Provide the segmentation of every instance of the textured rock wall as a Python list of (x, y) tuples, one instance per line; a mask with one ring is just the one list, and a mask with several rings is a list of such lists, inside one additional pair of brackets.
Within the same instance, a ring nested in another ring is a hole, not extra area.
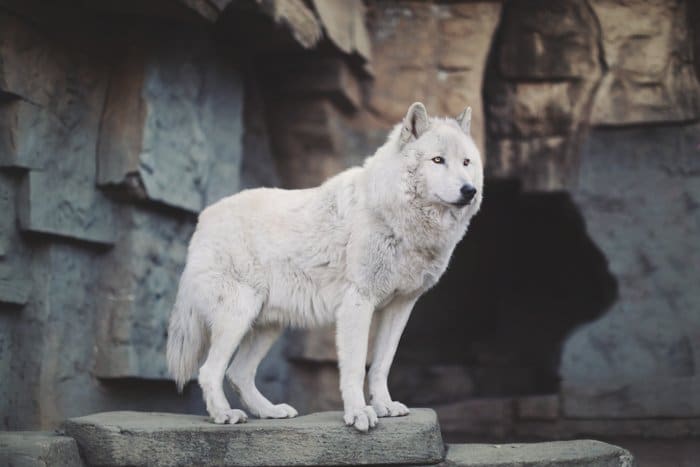
[[(698, 57), (700, 46), (699, 10), (695, 2), (678, 0), (534, 0), (526, 2), (368, 2), (368, 21), (373, 53), (371, 77), (361, 78), (362, 100), (335, 125), (336, 116), (320, 105), (309, 106), (327, 128), (320, 131), (325, 139), (322, 159), (298, 166), (303, 148), (287, 153), (287, 183), (308, 186), (371, 153), (413, 100), (423, 100), (432, 114), (455, 114), (467, 103), (476, 109), (475, 137), (485, 150), (489, 180), (516, 180), (527, 194), (566, 194), (582, 218), (581, 235), (606, 262), (604, 274), (617, 282), (615, 304), (587, 317), (596, 321), (562, 331), (563, 350), (551, 353), (552, 360), (559, 368), (563, 417), (698, 417), (698, 288), (692, 285), (700, 281), (698, 255), (697, 163), (700, 159)], [(294, 335), (289, 353), (300, 385), (328, 392), (333, 385), (335, 356), (330, 332)], [(411, 370), (432, 378), (459, 381), (465, 398), (479, 391), (460, 365), (430, 366)], [(501, 391), (514, 381), (513, 390), (529, 386), (514, 368), (510, 379), (498, 370), (503, 353), (485, 353), (494, 366), (493, 387)], [(551, 297), (574, 322), (567, 304), (574, 296), (557, 285), (562, 280), (531, 285)], [(310, 399), (294, 388), (302, 403), (314, 409), (339, 407), (338, 396)], [(582, 276), (581, 290), (587, 290), (608, 282)], [(398, 370), (395, 378), (414, 388), (416, 378)], [(474, 261), (480, 257), (465, 247), (456, 260)], [(429, 403), (459, 397), (446, 389)], [(553, 315), (540, 328), (547, 329), (565, 322)], [(517, 337), (498, 344), (513, 351)], [(502, 233), (484, 231), (484, 242)], [(459, 302), (459, 289), (455, 287), (450, 304)], [(426, 319), (413, 328), (437, 325)], [(484, 218), (482, 228), (499, 228)], [(592, 294), (606, 295), (608, 291), (595, 289)], [(411, 346), (436, 342), (417, 340)], [(529, 293), (522, 299), (536, 304)], [(503, 307), (508, 301), (493, 297)], [(453, 270), (470, 271), (459, 265)]]
[[(395, 1), (239, 2), (263, 18), (232, 14), (227, 2), (172, 1), (162, 10), (134, 1), (122, 11), (112, 2), (92, 2), (88, 8), (28, 1), (0, 0), (0, 411), (4, 428), (51, 426), (67, 415), (122, 408), (201, 411), (198, 390), (190, 386), (179, 400), (163, 372), (164, 327), (196, 212), (215, 199), (248, 186), (279, 184), (294, 188), (311, 186), (371, 154), (413, 101), (423, 100), (432, 114), (456, 115), (468, 104), (475, 110), (474, 135), (485, 156), (489, 180), (516, 180), (527, 195), (570, 200), (558, 219), (581, 233), (580, 243), (600, 249), (617, 284), (618, 299), (598, 320), (577, 328), (565, 341), (560, 364), (561, 394), (550, 418), (601, 417), (698, 417), (698, 331), (699, 231), (700, 59), (700, 8), (690, 0), (565, 0), (430, 2)], [(520, 325), (509, 330), (522, 335), (481, 346), (481, 354), (490, 365), (476, 379), (460, 360), (396, 370), (395, 383), (429, 394), (428, 379), (445, 392), (422, 396), (425, 404), (441, 404), (455, 431), (480, 425), (459, 415), (480, 412), (459, 395), (532, 390), (529, 373), (502, 363), (527, 340)], [(264, 392), (277, 401), (289, 396), (302, 411), (340, 407), (332, 331), (293, 333), (276, 345), (260, 373)], [(574, 292), (562, 287), (550, 294), (568, 316), (553, 326), (539, 326), (560, 340), (580, 320), (578, 292), (600, 287), (591, 278), (571, 274), (587, 284)], [(510, 287), (518, 278), (463, 266), (485, 257), (467, 246), (456, 256), (449, 313), (458, 312), (460, 280), (472, 273)], [(482, 241), (504, 238), (500, 228), (522, 238), (505, 248), (528, 248), (535, 230), (522, 221), (492, 222), (484, 217)], [(510, 399), (481, 407), (493, 432), (507, 433), (513, 406)], [(516, 296), (537, 304), (522, 288), (507, 289), (511, 301), (485, 296), (483, 303), (516, 309)], [(522, 261), (514, 270), (526, 275), (532, 256), (501, 253), (499, 262)], [(447, 316), (437, 326), (426, 320), (415, 325), (464, 334)], [(241, 55), (236, 43), (254, 44), (260, 55)], [(455, 351), (453, 338), (427, 352)], [(558, 283), (539, 284), (540, 299)], [(443, 303), (426, 299), (424, 313)]]
[[(301, 54), (323, 42), (330, 68), (315, 60), (327, 79), (309, 90), (304, 84), (295, 88), (291, 73), (287, 93), (333, 100), (332, 109), (358, 104), (359, 89), (352, 73), (366, 74), (364, 67), (370, 54), (361, 1), (307, 3), (297, 0), (242, 2), (221, 1), (125, 2), (53, 2), (0, 0), (0, 408), (2, 427), (19, 428), (53, 427), (66, 417), (102, 410), (129, 409), (204, 412), (197, 385), (187, 386), (184, 396), (177, 396), (166, 372), (164, 357), (167, 322), (197, 213), (208, 204), (244, 188), (279, 184), (278, 161), (273, 160), (270, 124), (256, 68), (272, 55)], [(273, 400), (283, 400), (288, 387), (283, 338), (258, 371), (262, 390)], [(354, 73), (342, 61), (352, 54)]]
[(589, 233), (608, 259), (610, 268), (619, 283), (619, 298), (602, 318), (576, 331), (568, 340), (563, 352), (561, 369), (565, 414), (574, 417), (699, 417), (700, 412), (700, 295), (696, 285), (700, 278), (700, 127), (696, 123), (673, 126), (617, 129), (596, 129), (589, 134), (583, 147), (578, 187), (573, 195), (587, 220)]
[[(55, 23), (42, 22), (40, 14), (7, 6), (0, 10), (0, 226), (0, 407), (3, 428), (53, 427), (67, 416), (109, 408), (132, 407), (198, 410), (198, 395), (189, 390), (182, 399), (165, 380), (164, 346), (166, 325), (195, 216), (204, 205), (240, 189), (243, 139), (244, 77), (233, 61), (219, 52), (209, 32), (200, 27), (139, 19), (130, 21), (127, 40), (121, 36), (125, 22), (82, 9), (63, 8)], [(81, 28), (75, 24), (94, 24), (103, 34)]]

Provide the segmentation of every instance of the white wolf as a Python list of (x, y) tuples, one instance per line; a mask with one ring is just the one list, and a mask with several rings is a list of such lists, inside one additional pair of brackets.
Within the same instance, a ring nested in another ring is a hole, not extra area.
[[(202, 211), (191, 242), (169, 327), (167, 361), (180, 389), (193, 374), (206, 353), (198, 377), (208, 412), (215, 423), (238, 423), (248, 419), (243, 411), (231, 408), (222, 389), (225, 374), (251, 413), (262, 418), (296, 417), (297, 411), (287, 404), (272, 404), (255, 386), (256, 368), (285, 326), (314, 326), (335, 322), (341, 389), (346, 424), (364, 432), (377, 424), (377, 417), (407, 415), (407, 406), (391, 399), (386, 380), (401, 336), (415, 301), (438, 281), (482, 200), (483, 173), (481, 157), (470, 135), (471, 108), (467, 108), (456, 120), (430, 118), (421, 102), (412, 104), (402, 124), (396, 125), (385, 144), (361, 166), (348, 169), (315, 188), (299, 190), (250, 189), (221, 200)], [(371, 404), (367, 406), (363, 390), (370, 324), (374, 313), (379, 314), (372, 364), (367, 377)]]

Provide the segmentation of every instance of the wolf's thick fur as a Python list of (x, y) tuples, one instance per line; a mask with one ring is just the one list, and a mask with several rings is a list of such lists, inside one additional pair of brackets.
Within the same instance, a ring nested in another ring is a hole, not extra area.
[[(422, 103), (415, 103), (381, 148), (360, 167), (348, 169), (315, 188), (300, 190), (262, 189), (247, 190), (213, 204), (201, 213), (190, 247), (170, 323), (167, 350), (168, 365), (180, 388), (194, 373), (205, 354), (198, 376), (208, 411), (215, 423), (236, 423), (247, 419), (244, 411), (231, 409), (222, 389), (225, 373), (251, 413), (260, 417), (280, 418), (298, 415), (288, 404), (273, 404), (257, 390), (254, 380), (257, 366), (285, 326), (315, 326), (335, 322), (341, 386), (346, 423), (364, 432), (377, 424), (377, 417), (407, 415), (406, 406), (391, 399), (387, 385), (388, 373), (401, 335), (415, 301), (441, 278), (455, 246), (464, 235), (471, 217), (478, 211), (482, 197), (483, 175), (481, 157), (469, 134), (471, 110), (467, 109), (457, 120), (429, 118)], [(366, 404), (363, 392), (369, 328), (374, 313), (379, 313), (373, 361), (368, 376), (371, 405)]]

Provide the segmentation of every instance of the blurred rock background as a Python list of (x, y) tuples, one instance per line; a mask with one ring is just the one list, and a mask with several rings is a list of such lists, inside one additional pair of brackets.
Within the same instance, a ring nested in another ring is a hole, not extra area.
[[(67, 417), (114, 409), (204, 412), (196, 383), (178, 397), (164, 367), (166, 325), (197, 211), (221, 197), (255, 186), (309, 187), (370, 155), (413, 101), (423, 101), (432, 115), (457, 115), (467, 103), (474, 108), (474, 137), (485, 155), (487, 178), (485, 203), (442, 282), (419, 302), (401, 344), (390, 382), (396, 398), (411, 405), (437, 408), (445, 438), (525, 439), (582, 436), (700, 437), (700, 6), (692, 0), (363, 1), (357, 0), (63, 0), (52, 2), (0, 0), (0, 422), (3, 429), (50, 429)], [(332, 331), (293, 331), (276, 344), (258, 375), (261, 388), (272, 400), (289, 402), (303, 412), (340, 408)]]

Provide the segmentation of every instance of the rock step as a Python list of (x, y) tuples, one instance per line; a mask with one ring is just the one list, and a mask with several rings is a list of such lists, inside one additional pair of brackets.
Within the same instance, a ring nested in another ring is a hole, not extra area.
[(454, 444), (448, 445), (446, 460), (438, 465), (444, 467), (633, 467), (635, 463), (632, 454), (622, 448), (598, 441), (590, 440), (575, 440), (520, 444)]
[(413, 409), (407, 417), (381, 419), (379, 425), (368, 433), (357, 432), (354, 428), (345, 426), (340, 412), (324, 412), (283, 420), (253, 420), (237, 425), (215, 425), (202, 416), (124, 411), (100, 413), (68, 420), (64, 425), (65, 433), (76, 440), (84, 459), (92, 466), (166, 466), (177, 465), (222, 466), (285, 466), (308, 465), (435, 464), (445, 459), (445, 449), (441, 436), (436, 413), (429, 409)]

